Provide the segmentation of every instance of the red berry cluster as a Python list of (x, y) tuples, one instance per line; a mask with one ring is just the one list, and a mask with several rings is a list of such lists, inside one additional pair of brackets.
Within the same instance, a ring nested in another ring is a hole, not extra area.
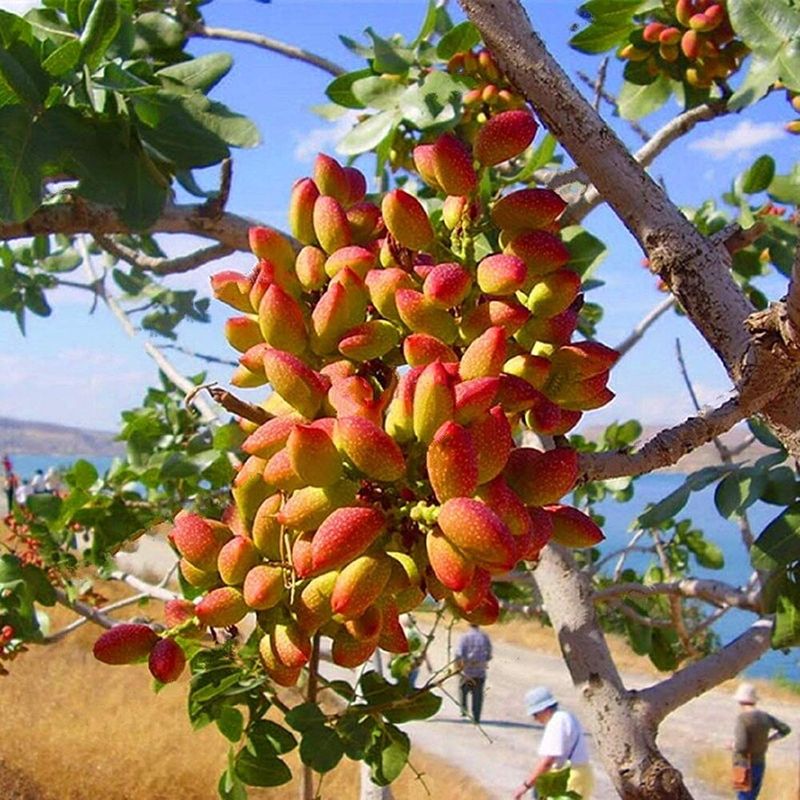
[(581, 281), (559, 232), (565, 202), (553, 191), (532, 188), (506, 192), (480, 204), (479, 189), (487, 172), (525, 152), (534, 138), (538, 125), (527, 107), (490, 114), (467, 140), (459, 128), (416, 146), (411, 154), (413, 168), (444, 206), (442, 214), (431, 214), (416, 196), (400, 188), (370, 199), (363, 174), (321, 154), (311, 175), (294, 184), (289, 204), (290, 229), (298, 245), (270, 228), (251, 228), (249, 244), (258, 261), (251, 275), (225, 271), (211, 279), (215, 296), (240, 312), (225, 325), (229, 343), (242, 354), (232, 381), (237, 387), (271, 387), (261, 406), (269, 419), (260, 425), (244, 421), (246, 458), (232, 485), (233, 504), (219, 521), (182, 511), (169, 538), (181, 557), (181, 576), (205, 593), (196, 605), (186, 602), (167, 623), (182, 628), (229, 627), (254, 612), (261, 634), (260, 653), (268, 674), (279, 684), (293, 685), (311, 656), (314, 634), (331, 637), (333, 661), (343, 666), (361, 665), (377, 647), (400, 654), (409, 649), (398, 615), (416, 607), (428, 594), (447, 603), (454, 613), (485, 625), (496, 620), (500, 611), (491, 580), (523, 561), (534, 561), (551, 538), (574, 548), (594, 545), (603, 535), (588, 515), (560, 502), (578, 479), (577, 454), (566, 446), (547, 451), (517, 446), (513, 436), (527, 429), (550, 435), (568, 432), (585, 411), (609, 402), (608, 376), (618, 354), (597, 342), (572, 342), (581, 301)]
[(651, 76), (662, 74), (674, 80), (685, 80), (695, 88), (708, 88), (717, 80), (723, 80), (738, 70), (749, 49), (737, 38), (728, 18), (724, 0), (676, 0), (653, 12), (652, 17), (632, 34), (631, 41), (619, 51), (620, 57), (633, 62), (643, 62)]

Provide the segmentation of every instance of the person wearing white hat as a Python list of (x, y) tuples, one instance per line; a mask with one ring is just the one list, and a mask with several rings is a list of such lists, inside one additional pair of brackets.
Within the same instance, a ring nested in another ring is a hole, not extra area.
[(525, 698), (527, 714), (545, 727), (539, 750), (540, 757), (533, 770), (514, 795), (515, 800), (521, 800), (527, 792), (533, 790), (537, 779), (548, 771), (569, 767), (567, 789), (576, 792), (584, 800), (590, 800), (593, 783), (593, 778), (583, 728), (575, 716), (569, 712), (558, 708), (558, 702), (549, 689), (545, 687), (537, 687), (527, 692)]
[(789, 726), (767, 713), (755, 708), (758, 698), (755, 686), (749, 683), (741, 683), (733, 696), (740, 706), (740, 712), (736, 721), (733, 746), (734, 788), (738, 790), (736, 800), (755, 800), (759, 795), (764, 776), (766, 751), (770, 742), (788, 735), (791, 730)]

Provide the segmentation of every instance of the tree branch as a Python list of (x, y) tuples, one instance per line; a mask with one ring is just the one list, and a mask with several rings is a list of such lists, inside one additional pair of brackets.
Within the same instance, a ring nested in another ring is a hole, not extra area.
[(231, 254), (234, 250), (227, 245), (218, 243), (183, 256), (176, 257), (172, 259), (148, 256), (130, 248), (102, 234), (96, 234), (94, 238), (101, 247), (115, 257), (122, 260), (135, 267), (147, 272), (152, 272), (161, 276), (188, 272), (211, 261), (219, 259)]
[[(68, 235), (87, 233), (94, 236), (106, 234), (134, 233), (112, 208), (74, 198), (67, 201), (42, 206), (33, 215), (23, 222), (0, 222), (0, 241), (29, 237), (39, 234), (49, 234), (62, 233)], [(159, 218), (146, 230), (151, 233), (184, 233), (215, 240), (235, 250), (250, 252), (248, 237), (249, 227), (258, 223), (228, 212), (217, 215), (210, 213), (206, 205), (177, 205), (167, 204)]]
[(653, 308), (634, 328), (632, 332), (621, 342), (614, 348), (619, 354), (621, 358), (628, 352), (641, 340), (648, 329), (665, 313), (676, 305), (675, 297), (670, 295)]
[(675, 673), (670, 677), (638, 693), (639, 698), (647, 710), (648, 717), (657, 723), (664, 719), (671, 712), (703, 693), (726, 680), (732, 679), (769, 649), (772, 621), (762, 618), (752, 625), (747, 631), (718, 651), (707, 656), (701, 660), (690, 664)]
[(345, 70), (337, 64), (323, 57), (299, 47), (259, 34), (248, 31), (216, 27), (208, 27), (201, 21), (188, 30), (191, 37), (224, 40), (252, 45), (284, 56), (289, 58), (307, 63), (324, 71), (335, 77), (344, 74)]
[(660, 432), (633, 453), (619, 451), (579, 454), (579, 483), (625, 476), (636, 476), (675, 464), (686, 454), (725, 432), (754, 411), (742, 408), (739, 399), (735, 398), (714, 409), (687, 419), (678, 425)]
[(744, 609), (760, 613), (759, 593), (755, 591), (746, 591), (717, 580), (687, 578), (671, 582), (665, 582), (649, 584), (629, 583), (621, 583), (602, 589), (595, 590), (593, 598), (595, 602), (604, 602), (611, 599), (632, 594), (646, 596), (665, 595), (694, 598), (719, 607), (726, 606)]
[[(670, 121), (649, 138), (645, 138), (645, 144), (634, 155), (635, 160), (643, 167), (648, 166), (673, 143), (692, 130), (698, 123), (711, 120), (729, 113), (723, 103), (715, 103), (702, 105), (684, 112)], [(563, 216), (573, 222), (579, 222), (604, 199), (594, 186), (590, 186), (582, 198), (571, 205)]]

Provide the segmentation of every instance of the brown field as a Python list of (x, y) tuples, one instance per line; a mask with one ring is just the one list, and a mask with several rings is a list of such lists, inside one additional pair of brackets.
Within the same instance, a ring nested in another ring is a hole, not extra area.
[[(800, 795), (797, 769), (787, 761), (775, 759), (767, 762), (765, 777), (760, 796), (766, 800), (796, 800)], [(730, 786), (731, 778), (731, 753), (709, 750), (698, 754), (694, 764), (694, 771), (697, 776), (713, 786), (724, 787)]]
[[(0, 679), (0, 704), (2, 724), (0, 739), (0, 799), (5, 800), (160, 800), (212, 800), (217, 797), (216, 785), (226, 761), (227, 743), (214, 727), (192, 732), (185, 708), (186, 678), (154, 695), (148, 671), (144, 665), (109, 667), (96, 662), (89, 651), (99, 629), (88, 624), (61, 642), (47, 647), (35, 647), (9, 665), (11, 674)], [(411, 764), (424, 776), (425, 787), (407, 767), (392, 788), (397, 800), (451, 797), (487, 798), (482, 789), (456, 770), (436, 758), (412, 750)], [(321, 798), (357, 798), (359, 765), (346, 759), (322, 782)], [(274, 789), (252, 789), (249, 796), (255, 800), (298, 798), (298, 787), (296, 783)], [(52, 615), (55, 629), (74, 618), (66, 609), (56, 609)], [(294, 751), (287, 759), (294, 772), (300, 761)], [(133, 607), (130, 615), (142, 614), (144, 610)]]

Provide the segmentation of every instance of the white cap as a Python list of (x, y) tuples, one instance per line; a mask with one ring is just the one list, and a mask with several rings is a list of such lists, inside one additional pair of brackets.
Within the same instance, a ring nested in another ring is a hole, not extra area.
[(557, 701), (548, 688), (544, 687), (537, 687), (528, 691), (525, 696), (526, 710), (528, 715), (532, 716), (553, 706), (557, 705)]
[(738, 686), (734, 696), (735, 700), (741, 704), (754, 705), (757, 703), (758, 698), (756, 689), (754, 685), (750, 683), (743, 683)]

